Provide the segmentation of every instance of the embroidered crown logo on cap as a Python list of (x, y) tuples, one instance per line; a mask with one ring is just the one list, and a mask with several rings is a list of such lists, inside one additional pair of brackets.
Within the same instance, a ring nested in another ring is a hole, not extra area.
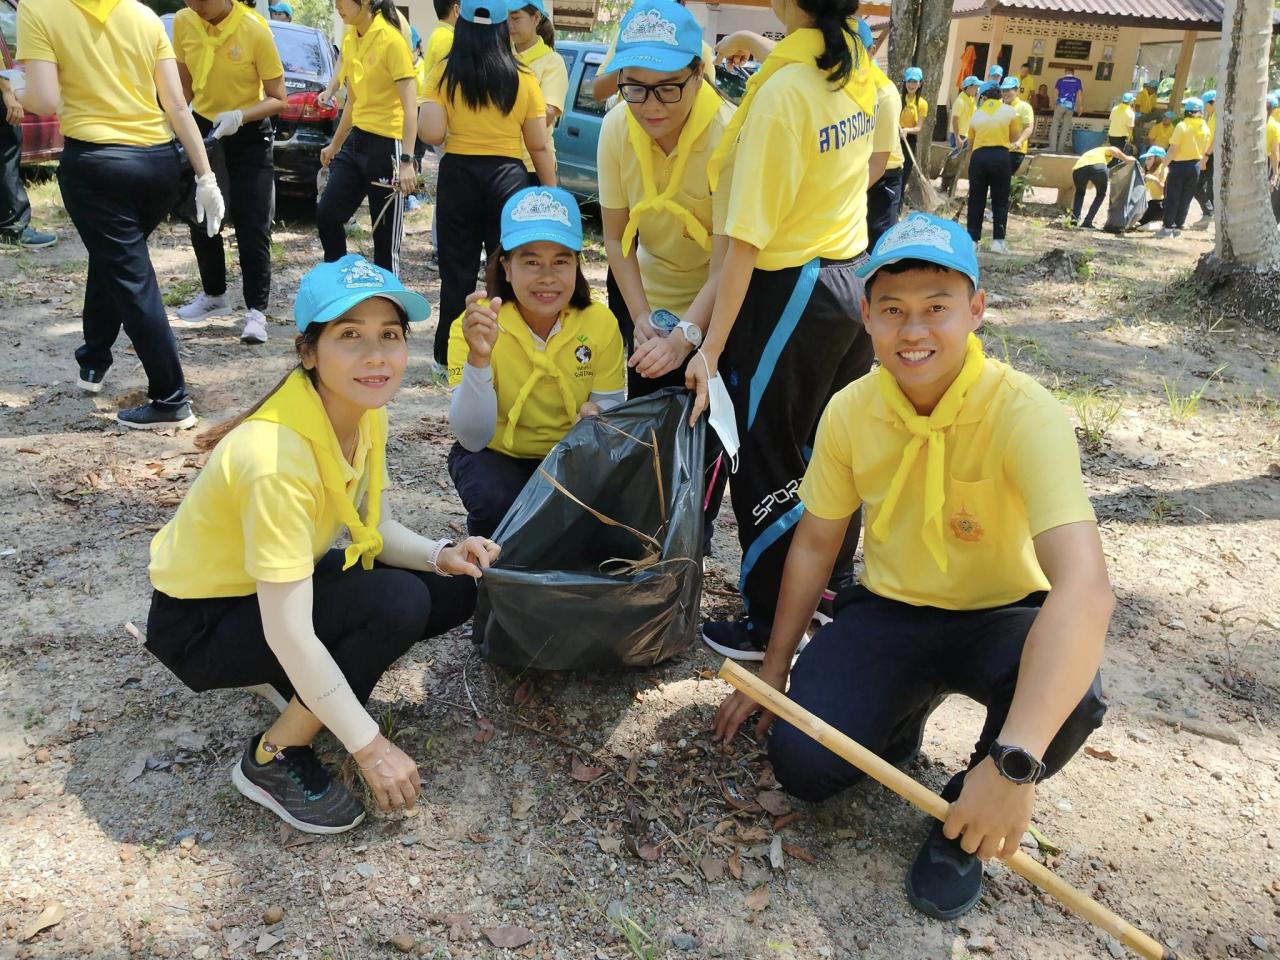
[(617, 47), (612, 58), (601, 71), (611, 73), (631, 66), (663, 72), (683, 69), (702, 54), (703, 28), (692, 14), (673, 0), (641, 0), (624, 17), (620, 26)]
[(906, 260), (920, 260), (938, 265), (968, 276), (975, 288), (979, 285), (979, 266), (973, 243), (965, 229), (958, 224), (933, 215), (917, 212), (889, 229), (877, 243), (871, 255), (855, 272), (858, 277), (865, 280), (882, 267)]
[(349, 289), (362, 289), (381, 288), (385, 286), (385, 280), (383, 274), (366, 260), (359, 259), (342, 268), (342, 283)]
[(558, 201), (548, 192), (532, 191), (520, 199), (510, 214), (510, 220), (517, 222), (524, 222), (546, 220), (557, 222), (567, 227), (570, 226), (569, 212), (566, 206)]
[(929, 222), (925, 217), (910, 217), (899, 226), (887, 232), (883, 242), (879, 244), (876, 251), (877, 255), (886, 254), (905, 246), (931, 246), (944, 253), (951, 254), (955, 252), (949, 234), (941, 225)]
[(655, 8), (638, 14), (627, 23), (620, 35), (620, 42), (631, 43), (653, 42), (673, 45), (677, 44), (677, 29), (675, 24), (666, 18)]

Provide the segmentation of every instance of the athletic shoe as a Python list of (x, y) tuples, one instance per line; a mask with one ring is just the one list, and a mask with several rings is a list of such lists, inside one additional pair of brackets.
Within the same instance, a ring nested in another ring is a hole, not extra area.
[(365, 812), (360, 801), (330, 775), (311, 747), (286, 746), (267, 764), (258, 764), (255, 754), (259, 736), (250, 737), (245, 753), (231, 768), (231, 780), (242, 795), (274, 813), (285, 822), (299, 831), (316, 834), (333, 834), (348, 831), (363, 821)]
[(28, 226), (19, 231), (6, 231), (0, 232), (0, 241), (7, 245), (17, 246), (26, 249), (42, 249), (54, 246), (59, 241), (56, 235), (37, 231)]
[(949, 840), (943, 835), (943, 824), (935, 820), (929, 834), (908, 871), (905, 881), (905, 893), (910, 903), (923, 913), (936, 919), (947, 921), (958, 918), (970, 910), (979, 900), (982, 890), (982, 863), (976, 855), (965, 853), (961, 847), (959, 839)]
[(1176, 238), (1181, 237), (1183, 230), (1182, 226), (1173, 230), (1173, 236)]
[(211, 318), (225, 315), (231, 311), (227, 295), (211, 296), (203, 292), (176, 311), (171, 323), (175, 326), (193, 329), (207, 325)]
[(1155, 238), (1161, 239), (1173, 237), (1177, 235), (1175, 230), (1163, 227), (1154, 234)]
[(79, 367), (78, 384), (79, 388), (87, 393), (96, 394), (101, 391), (106, 371), (83, 367)]
[(437, 255), (434, 252), (427, 261), (426, 264), (427, 269), (434, 273), (438, 273), (440, 268)]
[(125, 427), (141, 430), (186, 429), (195, 426), (198, 420), (188, 399), (176, 405), (157, 406), (154, 402), (123, 410), (117, 413), (117, 421)]
[(1211, 215), (1204, 215), (1192, 225), (1191, 229), (1196, 230), (1206, 230), (1214, 221), (1214, 217)]
[(265, 316), (258, 310), (250, 309), (245, 313), (244, 324), (240, 339), (244, 344), (264, 344), (268, 338)]
[(1010, 253), (1004, 240), (1000, 240), (993, 240), (990, 247), (990, 252), (994, 253), (1003, 254)]
[(746, 620), (708, 621), (703, 624), (702, 639), (711, 649), (728, 658), (739, 661), (763, 661), (765, 652), (763, 642), (758, 643), (755, 638), (757, 632), (749, 629)]

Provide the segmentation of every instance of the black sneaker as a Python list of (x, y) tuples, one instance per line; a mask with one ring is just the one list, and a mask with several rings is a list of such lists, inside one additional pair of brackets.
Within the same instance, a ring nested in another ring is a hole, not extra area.
[(721, 655), (737, 661), (763, 661), (765, 653), (764, 637), (757, 641), (759, 631), (750, 629), (746, 620), (708, 621), (703, 624), (702, 638), (709, 647)]
[(105, 370), (98, 370), (81, 366), (79, 370), (78, 385), (84, 392), (95, 394), (101, 391), (106, 372)]
[(946, 921), (956, 919), (970, 910), (981, 897), (983, 868), (981, 860), (975, 855), (963, 852), (959, 839), (949, 840), (943, 835), (943, 823), (935, 821), (929, 834), (906, 875), (905, 892), (908, 900), (918, 910), (931, 917)]
[(155, 430), (172, 428), (185, 429), (192, 427), (199, 421), (193, 412), (190, 401), (186, 400), (175, 405), (167, 404), (162, 407), (153, 402), (117, 412), (117, 421), (127, 428), (142, 430)]
[(250, 739), (244, 754), (231, 768), (231, 779), (241, 794), (271, 811), (285, 822), (299, 831), (317, 834), (333, 834), (347, 831), (361, 823), (365, 815), (364, 807), (343, 785), (334, 780), (310, 747), (286, 746), (267, 764), (257, 764), (255, 753), (259, 735)]

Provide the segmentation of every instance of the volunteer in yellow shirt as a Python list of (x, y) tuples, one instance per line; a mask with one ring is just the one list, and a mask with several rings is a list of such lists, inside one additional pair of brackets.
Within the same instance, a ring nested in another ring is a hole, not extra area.
[(904, 174), (904, 153), (900, 133), (900, 120), (903, 110), (901, 93), (890, 79), (872, 59), (868, 65), (876, 87), (876, 124), (872, 139), (872, 153), (867, 180), (867, 249), (873, 247), (880, 237), (899, 219), (906, 185)]
[(1138, 226), (1144, 226), (1149, 223), (1162, 222), (1163, 218), (1164, 190), (1167, 171), (1163, 165), (1163, 160), (1166, 154), (1163, 148), (1151, 145), (1138, 159), (1143, 164), (1144, 180), (1147, 193), (1147, 208), (1140, 220)]
[(424, 55), (424, 68), (427, 75), (448, 55), (452, 46), (459, 9), (459, 0), (435, 0), (434, 8), (439, 22), (428, 38)]
[(171, 45), (157, 15), (136, 0), (44, 0), (23, 4), (17, 12), (17, 60), (25, 67), (20, 87), (14, 90), (25, 109), (37, 115), (58, 114), (65, 143), (58, 172), (62, 201), (89, 255), (82, 321), (84, 343), (76, 352), (81, 390), (98, 394), (112, 361), (111, 348), (123, 327), (147, 376), (146, 403), (117, 413), (119, 423), (137, 429), (187, 428), (197, 423), (147, 246), (147, 237), (173, 210), (184, 185), (173, 135), (180, 139), (195, 175), (195, 216), (212, 236), (219, 229), (225, 207), (199, 132), (187, 108)]
[[(1072, 223), (1084, 229), (1095, 229), (1094, 220), (1106, 196), (1109, 184), (1108, 165), (1119, 162), (1135, 162), (1132, 156), (1111, 145), (1104, 145), (1089, 150), (1080, 156), (1073, 168), (1072, 176), (1075, 190), (1073, 202)], [(1082, 222), (1081, 217), (1086, 187), (1093, 186), (1095, 195), (1089, 210)]]
[(1014, 110), (1018, 120), (1020, 131), (1010, 147), (1010, 169), (1011, 177), (1016, 175), (1027, 154), (1030, 138), (1034, 130), (1035, 114), (1031, 104), (1020, 96), (1020, 88), (1016, 86), (1017, 78), (1008, 78), (1001, 84), (1001, 94), (1003, 102)]
[(1173, 122), (1174, 114), (1170, 111), (1166, 111), (1157, 122), (1152, 124), (1147, 133), (1147, 140), (1150, 145), (1159, 146), (1167, 151), (1175, 128)]
[(1012, 145), (1021, 132), (1021, 123), (1014, 108), (1001, 100), (1000, 85), (992, 80), (981, 85), (979, 106), (970, 119), (968, 138), (970, 153), (968, 167), (969, 191), (967, 205), (967, 222), (969, 234), (976, 245), (981, 238), (988, 193), (990, 193), (993, 222), (993, 238), (991, 250), (998, 253), (1008, 252), (1005, 241), (1012, 174), (1010, 155)]
[(556, 181), (544, 100), (532, 71), (517, 59), (511, 46), (507, 10), (502, 0), (463, 0), (450, 54), (436, 66), (428, 80), (429, 96), (420, 111), (419, 134), (426, 143), (445, 146), (438, 174), (437, 205), (440, 233), (445, 239), (439, 250), (441, 282), (440, 315), (434, 341), (435, 363), (446, 365), (450, 325), (463, 311), (467, 295), (474, 290), (482, 250), (492, 259), (499, 242), (501, 210), (508, 199), (529, 182), (522, 158), (528, 151), (541, 184), (552, 186)]
[[(618, 73), (613, 61), (617, 49), (618, 39), (616, 33), (606, 51), (604, 59), (593, 81), (592, 91), (594, 99), (601, 102), (607, 102), (618, 93)], [(701, 61), (710, 68), (725, 57), (719, 55), (704, 39), (701, 44)], [(721, 43), (732, 47), (741, 39), (757, 36), (747, 31), (740, 31), (725, 38)], [(708, 79), (714, 83), (714, 69)], [(674, 0), (682, 5), (686, 0)], [(756, 58), (763, 59), (763, 54)]]
[[(328, 85), (320, 96), (321, 100), (327, 103), (333, 100), (338, 89), (346, 85), (350, 78), (347, 71), (345, 59), (340, 46), (334, 65), (333, 74)], [(413, 38), (413, 30), (406, 16), (400, 16), (397, 22), (392, 24), (398, 31), (408, 49), (412, 59), (414, 46)], [(353, 34), (355, 28), (350, 24), (345, 24), (343, 31), (342, 47), (345, 47), (347, 38)]]
[(1152, 78), (1144, 81), (1143, 86), (1135, 98), (1134, 103), (1136, 118), (1139, 123), (1146, 123), (1158, 119), (1157, 100), (1157, 94), (1158, 82)]
[[(919, 137), (921, 133), (932, 129), (932, 124), (925, 124), (929, 114), (929, 104), (920, 94), (923, 78), (923, 71), (918, 67), (908, 67), (904, 72), (904, 80), (902, 88), (902, 106), (899, 119), (900, 133), (905, 139), (910, 151), (905, 155), (902, 176), (902, 184), (904, 193), (909, 183), (915, 160), (919, 155)], [(932, 137), (927, 131), (924, 140), (926, 170), (928, 158), (927, 153)]]
[(320, 161), (329, 170), (329, 179), (317, 205), (316, 222), (326, 262), (333, 262), (347, 254), (346, 225), (366, 199), (373, 229), (374, 263), (398, 275), (404, 198), (416, 190), (416, 172), (413, 153), (417, 131), (417, 99), (415, 75), (408, 41), (400, 35), (401, 17), (391, 0), (336, 0), (336, 10), (348, 28), (343, 39), (343, 60), (346, 65), (348, 96), (333, 140), (321, 150)]
[[(394, 276), (354, 254), (313, 268), (301, 281), (295, 304), (298, 363), (263, 400), (242, 415), (197, 439), (212, 454), (173, 517), (151, 541), (149, 574), (154, 589), (148, 622), (147, 649), (193, 691), (249, 687), (276, 703), (282, 712), (265, 732), (251, 737), (230, 775), (238, 791), (304, 833), (331, 834), (351, 829), (364, 818), (363, 804), (323, 767), (310, 744), (326, 727), (353, 756), (380, 809), (412, 808), (421, 786), (415, 762), (386, 738), (364, 706), (378, 680), (412, 645), (464, 623), (474, 610), (477, 579), (499, 553), (495, 543), (471, 537), (459, 545), (426, 539), (393, 520), (383, 497), (386, 481), (387, 404), (398, 389), (408, 362), (408, 325), (430, 316), (426, 299), (405, 289)], [(344, 532), (352, 542), (345, 550), (334, 545)]]
[(447, 372), (451, 389), (450, 421), (457, 439), (449, 455), (448, 468), (467, 513), (468, 533), (490, 536), (544, 457), (580, 418), (607, 411), (625, 398), (624, 351), (616, 319), (605, 306), (592, 302), (589, 285), (581, 271), (582, 228), (579, 208), (572, 195), (558, 188), (530, 187), (513, 194), (502, 211), (501, 244), (487, 294), (468, 295), (465, 313), (451, 326)]
[[(173, 18), (173, 41), (180, 78), (201, 135), (219, 139), (225, 164), (224, 192), (234, 226), (241, 271), (245, 310), (241, 341), (259, 345), (267, 340), (266, 316), (271, 286), (271, 223), (274, 210), (273, 126), (270, 120), (287, 105), (283, 69), (269, 26), (256, 12), (237, 0), (187, 0), (187, 6)], [(226, 258), (221, 233), (211, 237), (201, 225), (191, 225), (191, 236), (201, 280), (201, 294), (176, 311), (176, 324), (187, 327), (204, 325), (210, 318), (230, 312), (227, 295)]]
[(1280, 114), (1280, 93), (1268, 94), (1266, 104), (1272, 112), (1268, 119), (1266, 130), (1266, 151), (1268, 159), (1270, 177), (1272, 208), (1276, 217), (1280, 221)]
[(1213, 220), (1214, 212), (1214, 161), (1216, 142), (1216, 104), (1217, 94), (1216, 90), (1211, 89), (1204, 92), (1200, 97), (1205, 107), (1205, 119), (1210, 140), (1200, 163), (1200, 170), (1194, 197), (1201, 209), (1201, 218), (1193, 225), (1193, 229), (1206, 229)]
[(1132, 140), (1136, 116), (1133, 106), (1134, 94), (1126, 90), (1121, 96), (1120, 100), (1111, 111), (1110, 115), (1108, 133), (1108, 141), (1114, 148), (1123, 149)]
[(1021, 101), (1030, 104), (1036, 91), (1036, 82), (1031, 73), (1032, 63), (1025, 62), (1019, 67), (1018, 80), (1019, 84), (1018, 91), (1018, 96)]
[[(857, 322), (856, 260), (867, 249), (867, 188), (876, 126), (877, 86), (869, 55), (846, 8), (835, 10), (822, 0), (795, 0), (782, 9), (785, 38), (775, 45), (757, 36), (751, 45), (768, 52), (708, 164), (709, 187), (729, 190), (725, 234), (729, 238), (708, 333), (698, 353), (686, 368), (686, 384), (697, 393), (695, 417), (712, 401), (710, 421), (731, 457), (738, 454), (733, 497), (742, 557), (740, 587), (746, 616), (741, 620), (706, 622), (703, 639), (726, 656), (759, 659), (772, 620), (785, 552), (797, 517), (793, 492), (803, 472), (820, 409), (830, 395), (865, 372), (871, 361), (869, 345)], [(851, 568), (852, 544), (836, 575)], [(725, 41), (718, 51), (723, 59), (737, 54)]]
[(1165, 192), (1164, 228), (1155, 236), (1162, 237), (1177, 236), (1184, 229), (1191, 202), (1195, 194), (1200, 174), (1200, 164), (1209, 147), (1210, 137), (1209, 128), (1203, 118), (1203, 102), (1198, 98), (1193, 97), (1183, 100), (1184, 119), (1174, 128), (1164, 163), (1168, 170)]
[[(787, 560), (776, 618), (759, 678), (892, 764), (903, 765), (920, 751), (926, 722), (945, 697), (962, 693), (987, 711), (972, 755), (941, 791), (951, 808), (945, 824), (935, 822), (906, 876), (906, 898), (925, 915), (952, 922), (973, 907), (982, 895), (983, 859), (1016, 853), (1035, 807), (1037, 783), (1061, 770), (1099, 725), (1105, 712), (1099, 668), (1114, 601), (1093, 509), (1085, 489), (1074, 430), (1061, 404), (1033, 379), (984, 354), (976, 335), (986, 308), (975, 254), (964, 230), (951, 222), (917, 212), (888, 232), (859, 273), (867, 279), (862, 313), (881, 367), (835, 395), (823, 415), (811, 461), (798, 492), (801, 517)], [(773, 771), (784, 790), (807, 801), (824, 801), (859, 781), (863, 774), (799, 729), (764, 712), (755, 729), (766, 740)], [(866, 515), (861, 582), (840, 592), (834, 617), (798, 654), (825, 579), (860, 508)], [(736, 692), (721, 705), (714, 723), (715, 738), (728, 744), (756, 705)]]
[(951, 114), (951, 134), (950, 145), (955, 148), (965, 144), (969, 130), (969, 122), (977, 107), (977, 97), (981, 82), (977, 76), (971, 75), (963, 80), (960, 92), (952, 103)]
[[(548, 142), (553, 170), (555, 162), (553, 134), (559, 119), (563, 113), (568, 89), (568, 74), (564, 58), (554, 50), (555, 34), (553, 23), (547, 14), (543, 0), (533, 0), (521, 8), (512, 6), (508, 16), (508, 24), (512, 42), (519, 60), (531, 70), (538, 83), (545, 104)], [(529, 153), (525, 150), (523, 156), (525, 167), (530, 175), (530, 185), (537, 185), (541, 182)]]

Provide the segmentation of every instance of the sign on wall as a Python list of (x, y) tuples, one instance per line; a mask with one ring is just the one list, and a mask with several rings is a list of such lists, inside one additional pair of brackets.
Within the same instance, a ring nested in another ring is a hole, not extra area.
[(1058, 59), (1081, 61), (1087, 61), (1091, 59), (1091, 53), (1092, 41), (1076, 39), (1058, 39), (1055, 44), (1054, 57)]

